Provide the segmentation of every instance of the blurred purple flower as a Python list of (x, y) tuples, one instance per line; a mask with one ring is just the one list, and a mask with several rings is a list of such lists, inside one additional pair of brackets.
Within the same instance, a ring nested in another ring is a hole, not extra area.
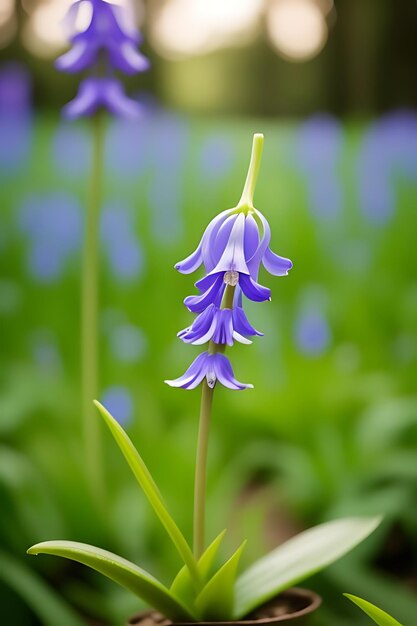
[(235, 379), (232, 367), (229, 361), (225, 355), (219, 353), (211, 354), (205, 351), (196, 358), (184, 374), (184, 375), (174, 380), (167, 380), (164, 382), (173, 387), (180, 387), (186, 389), (195, 389), (202, 381), (205, 377), (209, 387), (213, 388), (218, 380), (223, 385), (233, 390), (242, 390), (248, 388), (253, 388), (253, 385), (241, 383)]
[(308, 308), (301, 312), (296, 322), (295, 333), (295, 341), (298, 348), (301, 353), (310, 356), (318, 356), (325, 352), (330, 342), (331, 334), (327, 320), (321, 311), (315, 308), (313, 309)]
[(344, 141), (344, 135), (342, 125), (337, 119), (330, 115), (325, 113), (320, 113), (311, 117), (301, 124), (297, 133), (295, 155), (298, 163), (306, 170), (311, 171), (315, 169), (320, 173), (329, 165), (337, 161), (341, 155)]
[(146, 337), (141, 329), (131, 324), (121, 324), (123, 325), (118, 325), (111, 330), (110, 337), (110, 344), (113, 357), (123, 362), (136, 362), (142, 358), (146, 350), (147, 342)]
[[(133, 16), (126, 6), (118, 6), (105, 0), (77, 0), (70, 8), (65, 21), (67, 29), (70, 33), (70, 38), (73, 48), (56, 60), (56, 67), (61, 71), (78, 73), (93, 66), (100, 61), (100, 55), (102, 55), (106, 63), (111, 67), (127, 74), (132, 74), (149, 69), (149, 61), (136, 48), (141, 42), (141, 37), (139, 32), (134, 26)], [(82, 32), (76, 32), (76, 26), (79, 10), (89, 10), (89, 23)]]
[(141, 249), (136, 241), (131, 239), (122, 244), (116, 242), (109, 251), (109, 257), (113, 273), (121, 280), (134, 280), (140, 275), (143, 265), (143, 257)]
[(218, 179), (225, 176), (231, 168), (233, 161), (233, 153), (231, 143), (223, 136), (212, 135), (207, 138), (202, 148), (200, 160), (200, 168), (204, 179), (211, 181)]
[(126, 95), (120, 82), (116, 78), (88, 77), (83, 80), (80, 84), (78, 94), (74, 99), (64, 106), (63, 111), (64, 117), (69, 120), (76, 119), (82, 116), (91, 116), (101, 107), (105, 108), (114, 115), (132, 119), (139, 117), (142, 111), (140, 104)]
[(152, 144), (153, 159), (156, 169), (162, 174), (166, 175), (167, 171), (174, 169), (177, 175), (184, 166), (188, 143), (188, 127), (186, 121), (181, 117), (170, 112), (165, 111), (161, 111), (154, 117)]
[(149, 119), (150, 113), (141, 100), (140, 105), (145, 113), (133, 121), (121, 118), (114, 119), (109, 129), (107, 137), (106, 163), (108, 170), (112, 173), (124, 178), (130, 177), (135, 179), (143, 173), (148, 166), (148, 153), (151, 142), (151, 138), (149, 130)]
[(59, 248), (55, 244), (50, 242), (34, 241), (32, 245), (27, 252), (27, 260), (28, 270), (31, 275), (43, 283), (51, 283), (58, 279), (63, 268), (63, 258)]
[(332, 116), (325, 114), (319, 114), (312, 117), (302, 124), (297, 133), (294, 153), (296, 165), (301, 168), (307, 179), (310, 203), (313, 213), (320, 218), (327, 218), (336, 217), (341, 214), (343, 203), (343, 194), (337, 170), (342, 154), (344, 139), (342, 124)]
[(103, 393), (101, 400), (103, 405), (116, 419), (121, 425), (126, 425), (131, 421), (133, 410), (133, 400), (129, 391), (126, 387), (113, 385), (115, 386), (108, 387)]
[(122, 206), (114, 207), (110, 205), (103, 210), (101, 224), (101, 239), (106, 247), (108, 256), (112, 270), (116, 277), (123, 280), (131, 280), (137, 278), (141, 272), (144, 264), (143, 253), (138, 240), (134, 232), (134, 227), (130, 213), (127, 208)]
[(38, 367), (56, 372), (62, 365), (62, 361), (54, 335), (48, 329), (37, 329), (30, 338), (34, 360)]
[(161, 243), (166, 243), (178, 240), (182, 233), (181, 205), (182, 185), (180, 181), (173, 172), (164, 175), (157, 173), (149, 189), (149, 202), (151, 209), (152, 229), (155, 236)]
[(53, 240), (63, 253), (69, 253), (74, 251), (78, 248), (81, 238), (81, 208), (77, 200), (71, 195), (60, 192), (29, 196), (22, 204), (19, 214), (19, 223), (22, 230), (34, 240)]
[(183, 227), (181, 213), (185, 167), (185, 162), (187, 154), (188, 138), (188, 128), (183, 119), (173, 114), (165, 112), (159, 112), (153, 119), (151, 142), (150, 141), (151, 155), (154, 165), (154, 176), (149, 191), (149, 202), (151, 209), (153, 234), (163, 243), (175, 241), (181, 236)]
[(65, 123), (60, 125), (54, 136), (52, 149), (53, 155), (53, 162), (61, 174), (71, 178), (84, 177), (90, 163), (90, 152), (89, 139), (87, 133), (82, 129)]
[(82, 228), (81, 211), (79, 204), (72, 196), (61, 193), (52, 193), (50, 194), (29, 196), (20, 207), (18, 218), (19, 225), (23, 233), (29, 237), (29, 244), (27, 248), (27, 263), (30, 274), (44, 282), (51, 282), (58, 278), (68, 257), (79, 248)]
[[(133, 15), (128, 6), (118, 6), (106, 0), (76, 0), (69, 9), (65, 22), (73, 46), (69, 51), (57, 59), (56, 66), (61, 71), (80, 72), (86, 69), (92, 70), (93, 74), (84, 79), (80, 84), (77, 96), (63, 108), (63, 114), (68, 119), (75, 119), (81, 116), (91, 116), (100, 108), (106, 108), (112, 115), (134, 119), (141, 114), (142, 109), (138, 102), (127, 97), (120, 82), (112, 74), (114, 69), (130, 74), (145, 71), (149, 66), (148, 60), (137, 50), (137, 46), (141, 41), (141, 37), (134, 25)], [(87, 26), (80, 32), (75, 31), (80, 11), (89, 13)]]
[(32, 100), (31, 79), (28, 71), (22, 66), (16, 63), (9, 63), (0, 68), (0, 170), (9, 173), (17, 170), (23, 167), (30, 153), (32, 134)]
[(417, 116), (416, 112), (398, 111), (389, 114), (376, 121), (365, 133), (359, 153), (357, 164), (357, 172), (359, 188), (359, 202), (362, 213), (371, 223), (383, 225), (391, 218), (395, 209), (395, 180), (400, 173), (413, 180), (417, 179)]

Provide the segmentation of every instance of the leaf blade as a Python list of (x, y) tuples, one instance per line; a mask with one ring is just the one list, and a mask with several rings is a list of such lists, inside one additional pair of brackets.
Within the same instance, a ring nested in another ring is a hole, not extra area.
[(394, 618), (384, 611), (371, 603), (357, 596), (347, 593), (342, 594), (355, 604), (375, 622), (379, 626), (401, 626), (403, 625)]
[(203, 621), (228, 621), (232, 618), (234, 605), (234, 589), (238, 566), (242, 552), (247, 542), (245, 540), (233, 554), (205, 585), (200, 593), (197, 597), (195, 604), (199, 618)]
[(297, 583), (327, 566), (352, 549), (372, 532), (380, 524), (381, 518), (345, 518), (325, 523), (306, 530), (283, 544), (250, 566), (237, 580), (236, 591), (235, 619), (242, 617), (262, 603), (270, 599), (281, 591)]
[(197, 564), (190, 547), (179, 528), (169, 513), (166, 507), (159, 490), (142, 458), (125, 431), (101, 403), (94, 399), (95, 405), (114, 438), (144, 493), (171, 539), (195, 581), (199, 580)]
[(45, 554), (60, 556), (83, 564), (91, 568), (136, 594), (146, 602), (172, 619), (186, 621), (193, 620), (193, 615), (191, 610), (161, 583), (149, 573), (125, 559), (108, 551), (86, 544), (70, 541), (48, 541), (33, 545), (27, 552), (32, 555)]
[[(174, 579), (170, 587), (170, 591), (174, 593), (179, 598), (190, 601), (190, 600), (194, 601), (194, 587), (189, 570), (187, 566), (183, 566)], [(206, 582), (209, 575), (210, 569), (217, 554), (221, 543), (226, 532), (224, 529), (213, 541), (208, 547), (198, 561), (198, 567), (202, 584)]]

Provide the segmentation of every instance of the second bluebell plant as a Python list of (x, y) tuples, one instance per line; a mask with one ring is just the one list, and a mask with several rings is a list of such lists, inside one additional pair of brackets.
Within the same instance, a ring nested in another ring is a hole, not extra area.
[[(88, 70), (92, 73), (81, 81), (77, 95), (63, 110), (64, 115), (69, 119), (92, 115), (101, 108), (108, 110), (112, 115), (128, 118), (137, 117), (141, 111), (140, 104), (126, 96), (121, 83), (114, 74), (115, 69), (129, 75), (146, 71), (149, 67), (149, 60), (136, 48), (142, 41), (141, 36), (134, 24), (134, 20), (127, 6), (119, 6), (104, 0), (76, 0), (71, 6), (65, 19), (65, 24), (72, 46), (70, 50), (56, 60), (57, 70), (70, 73), (77, 73)], [(80, 20), (83, 24), (81, 30), (76, 29)]]

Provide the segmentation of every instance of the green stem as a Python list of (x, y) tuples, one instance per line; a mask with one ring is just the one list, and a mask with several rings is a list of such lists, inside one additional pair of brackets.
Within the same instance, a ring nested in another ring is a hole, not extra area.
[(91, 175), (86, 220), (84, 250), (82, 272), (81, 301), (81, 347), (82, 359), (81, 366), (83, 406), (82, 406), (87, 469), (91, 487), (98, 500), (102, 500), (104, 488), (100, 431), (100, 424), (93, 407), (93, 399), (97, 397), (98, 385), (98, 272), (99, 240), (99, 219), (102, 191), (103, 175), (104, 115), (100, 111), (93, 119), (93, 141)]
[[(208, 454), (209, 431), (213, 401), (214, 389), (209, 387), (205, 379), (202, 384), (202, 392), (199, 423), (198, 441), (197, 446), (195, 479), (194, 498), (194, 555), (198, 560), (204, 551), (205, 545), (205, 519), (206, 497), (207, 460)], [(227, 284), (221, 308), (232, 308), (235, 288)], [(224, 352), (225, 346), (214, 343), (210, 340), (208, 348), (209, 355), (218, 352)]]
[(244, 187), (241, 198), (237, 207), (246, 207), (253, 208), (253, 198), (260, 166), (263, 149), (264, 138), (263, 134), (258, 134), (253, 135), (253, 140), (251, 156), (249, 167)]
[(206, 485), (207, 456), (208, 448), (209, 430), (214, 390), (214, 388), (209, 387), (205, 379), (202, 385), (202, 393), (198, 437), (195, 481), (194, 504), (194, 554), (197, 560), (201, 556), (204, 550), (205, 542), (205, 507)]

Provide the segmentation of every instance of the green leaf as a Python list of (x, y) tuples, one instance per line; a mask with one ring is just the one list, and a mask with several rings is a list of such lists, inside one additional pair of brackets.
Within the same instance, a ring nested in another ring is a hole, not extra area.
[(189, 570), (195, 585), (198, 586), (199, 582), (199, 575), (196, 561), (190, 548), (182, 533), (169, 513), (163, 500), (161, 494), (143, 460), (130, 439), (126, 433), (120, 425), (105, 408), (105, 407), (95, 400), (94, 403), (112, 434), (129, 465), (144, 493), (167, 532)]
[(381, 523), (381, 517), (376, 518), (348, 518), (336, 520), (319, 525), (303, 532), (286, 542), (273, 551), (256, 562), (243, 573), (237, 580), (236, 591), (235, 619), (239, 619), (261, 604), (272, 598), (281, 591), (303, 580), (337, 560), (363, 540)]
[(36, 615), (44, 626), (81, 626), (85, 626), (85, 622), (70, 606), (65, 603), (57, 593), (46, 584), (44, 580), (27, 567), (10, 555), (1, 551), (0, 554), (0, 579), (20, 595)]
[[(173, 582), (170, 588), (172, 593), (185, 601), (192, 602), (194, 601), (194, 585), (189, 570), (187, 566), (183, 566), (178, 573)], [(224, 529), (209, 546), (205, 551), (198, 561), (198, 568), (201, 580), (204, 585), (207, 582), (213, 562), (218, 552), (221, 543), (226, 532)]]
[(105, 550), (81, 543), (69, 541), (48, 541), (34, 545), (28, 550), (28, 554), (49, 554), (64, 557), (83, 564), (93, 569), (134, 593), (150, 605), (174, 621), (193, 621), (192, 611), (167, 588), (150, 574), (127, 560)]
[(379, 626), (402, 626), (399, 622), (384, 611), (367, 601), (352, 594), (344, 593), (343, 595), (350, 600), (360, 608)]
[(227, 621), (231, 619), (233, 615), (235, 583), (237, 574), (237, 570), (241, 554), (246, 544), (246, 539), (232, 556), (213, 576), (204, 587), (198, 596), (195, 603), (199, 618), (204, 621)]

